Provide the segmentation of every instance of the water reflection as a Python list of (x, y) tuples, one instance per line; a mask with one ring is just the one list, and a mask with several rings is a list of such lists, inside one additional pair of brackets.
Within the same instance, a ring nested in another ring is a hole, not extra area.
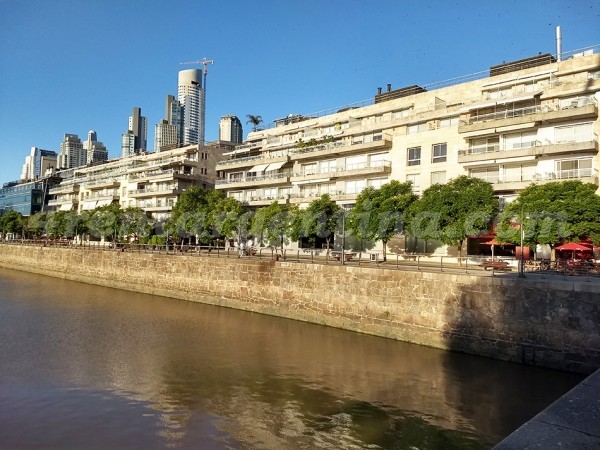
[(250, 313), (80, 284), (0, 269), (0, 448), (78, 447), (93, 448), (403, 448), (488, 448), (576, 383), (581, 377), (429, 349), (384, 339)]

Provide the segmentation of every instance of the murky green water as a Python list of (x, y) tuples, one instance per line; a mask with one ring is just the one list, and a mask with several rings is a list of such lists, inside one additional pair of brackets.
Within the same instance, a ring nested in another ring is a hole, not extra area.
[(405, 449), (443, 449), (488, 448), (577, 383), (582, 377), (431, 349), (324, 327), (227, 309), (104, 288), (0, 269), (0, 448), (139, 449), (169, 448), (236, 449), (392, 448)]

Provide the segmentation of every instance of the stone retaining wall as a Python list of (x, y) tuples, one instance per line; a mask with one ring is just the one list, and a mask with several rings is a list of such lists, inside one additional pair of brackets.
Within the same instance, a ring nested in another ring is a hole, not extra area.
[(252, 311), (382, 336), (434, 347), (459, 351), (506, 360), (589, 374), (600, 366), (600, 285), (597, 281), (517, 279), (513, 274), (485, 276), (394, 270), (380, 268), (288, 262), (265, 260), (84, 250), (72, 248), (58, 248), (0, 245), (0, 266), (83, 282)]

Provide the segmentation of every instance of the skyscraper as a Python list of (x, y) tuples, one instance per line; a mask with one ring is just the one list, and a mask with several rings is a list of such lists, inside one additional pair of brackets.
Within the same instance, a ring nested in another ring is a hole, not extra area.
[(83, 147), (86, 153), (86, 162), (87, 164), (104, 161), (108, 161), (108, 151), (102, 142), (97, 140), (97, 135), (95, 131), (92, 130), (88, 132), (88, 137), (87, 141), (83, 142)]
[(182, 142), (182, 126), (183, 109), (180, 103), (171, 95), (167, 95), (165, 108), (166, 112), (166, 119), (155, 125), (155, 130), (154, 151), (160, 151), (165, 148), (171, 148), (175, 147)]
[(202, 71), (198, 69), (187, 69), (179, 72), (178, 79), (178, 101), (183, 108), (182, 133), (182, 144), (190, 144), (203, 143), (204, 139), (203, 130), (201, 130), (201, 111), (203, 111), (202, 104), (204, 101), (204, 90), (202, 86)]
[(141, 115), (141, 108), (135, 106), (129, 119), (128, 131), (122, 135), (122, 156), (124, 157), (139, 153), (147, 149), (147, 118)]
[(237, 116), (233, 115), (222, 116), (219, 125), (219, 141), (226, 141), (238, 144), (242, 143), (243, 139), (243, 131), (241, 122)]
[(26, 181), (38, 179), (39, 177), (44, 176), (47, 169), (52, 168), (57, 168), (57, 160), (58, 154), (54, 151), (41, 149), (37, 147), (32, 147), (29, 156), (26, 157), (23, 167), (20, 179), (22, 181)]
[(64, 169), (72, 168), (82, 166), (86, 164), (86, 152), (83, 147), (83, 143), (76, 134), (65, 134), (63, 140), (60, 145), (60, 153), (58, 157), (58, 162), (59, 168)]

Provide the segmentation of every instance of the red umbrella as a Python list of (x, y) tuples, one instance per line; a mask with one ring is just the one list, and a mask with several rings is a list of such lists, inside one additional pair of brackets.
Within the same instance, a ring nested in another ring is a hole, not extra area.
[(504, 243), (497, 241), (495, 237), (494, 238), (488, 241), (479, 243), (482, 245), (489, 245), (491, 246), (492, 258), (494, 258), (494, 247), (497, 245), (513, 245), (509, 243)]
[(579, 251), (582, 252), (592, 252), (591, 248), (585, 245), (578, 243), (571, 242), (557, 247), (556, 246), (556, 250), (561, 251), (573, 251), (572, 258), (575, 259), (575, 252)]

